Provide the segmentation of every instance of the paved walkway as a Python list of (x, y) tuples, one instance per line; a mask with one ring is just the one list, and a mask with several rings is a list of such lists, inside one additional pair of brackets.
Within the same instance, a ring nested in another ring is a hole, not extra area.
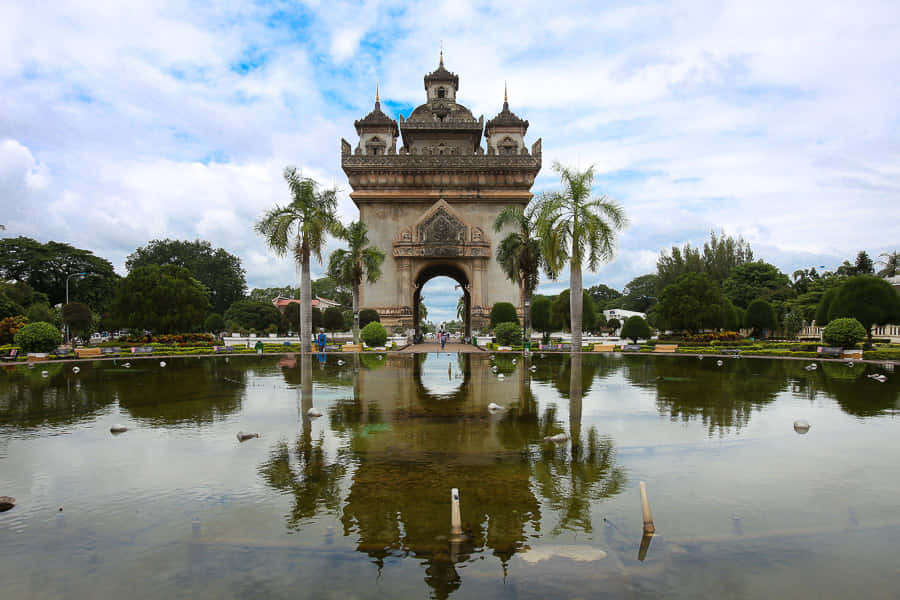
[(412, 344), (400, 351), (403, 353), (438, 353), (442, 352), (449, 353), (470, 353), (485, 352), (481, 348), (468, 344), (448, 342), (442, 350), (439, 342), (425, 342), (418, 344)]

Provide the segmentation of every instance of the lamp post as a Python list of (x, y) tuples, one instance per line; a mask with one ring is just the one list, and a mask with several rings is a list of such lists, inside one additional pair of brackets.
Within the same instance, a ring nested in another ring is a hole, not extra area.
[[(66, 305), (70, 304), (69, 303), (69, 279), (73, 277), (79, 276), (83, 276), (87, 275), (87, 272), (80, 272), (78, 273), (69, 274), (66, 278)], [(66, 344), (70, 343), (69, 342), (69, 327), (67, 323), (65, 324), (66, 336)]]

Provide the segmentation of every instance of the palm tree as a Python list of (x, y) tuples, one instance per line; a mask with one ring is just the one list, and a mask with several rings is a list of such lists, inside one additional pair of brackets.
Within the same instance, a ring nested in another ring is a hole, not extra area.
[(586, 260), (589, 271), (596, 271), (600, 264), (611, 259), (615, 252), (616, 233), (627, 226), (628, 221), (623, 208), (617, 203), (604, 195), (598, 198), (592, 196), (593, 166), (583, 171), (571, 170), (556, 162), (552, 168), (561, 175), (562, 191), (544, 194), (537, 221), (543, 259), (550, 268), (551, 279), (561, 270), (568, 260), (570, 271), (570, 306), (572, 337), (572, 352), (581, 352), (583, 294), (582, 267)]
[(534, 236), (537, 229), (537, 222), (541, 207), (539, 202), (533, 202), (523, 209), (517, 206), (507, 206), (497, 216), (494, 223), (494, 230), (499, 233), (503, 228), (511, 225), (515, 228), (498, 245), (496, 257), (508, 279), (519, 285), (523, 313), (523, 322), (526, 343), (531, 340), (530, 313), (531, 298), (539, 283), (541, 267), (549, 270), (542, 257), (540, 240)]
[(279, 256), (283, 256), (290, 250), (301, 267), (300, 322), (301, 352), (310, 352), (312, 335), (310, 261), (311, 254), (321, 263), (327, 233), (338, 234), (341, 228), (335, 215), (336, 205), (336, 189), (319, 191), (317, 183), (313, 179), (303, 177), (295, 167), (286, 167), (283, 174), (291, 192), (292, 200), (287, 206), (276, 206), (265, 213), (261, 220), (255, 224), (254, 229), (265, 238), (266, 244)]
[(373, 284), (381, 275), (381, 266), (386, 255), (382, 250), (369, 246), (369, 240), (367, 236), (367, 225), (361, 221), (357, 221), (342, 229), (339, 237), (348, 243), (349, 249), (340, 249), (333, 251), (329, 259), (328, 275), (337, 282), (350, 287), (352, 295), (353, 326), (353, 336), (354, 344), (359, 344), (359, 301), (360, 287), (364, 279)]
[(877, 263), (885, 265), (885, 268), (878, 271), (877, 275), (884, 278), (896, 276), (900, 270), (900, 253), (896, 251), (889, 253), (885, 252), (880, 254)]

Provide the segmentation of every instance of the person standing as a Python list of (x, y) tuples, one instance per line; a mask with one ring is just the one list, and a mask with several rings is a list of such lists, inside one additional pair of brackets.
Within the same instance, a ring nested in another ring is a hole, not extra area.
[(324, 330), (320, 328), (319, 333), (317, 337), (316, 344), (317, 344), (318, 352), (324, 352), (327, 340), (326, 334), (325, 334)]

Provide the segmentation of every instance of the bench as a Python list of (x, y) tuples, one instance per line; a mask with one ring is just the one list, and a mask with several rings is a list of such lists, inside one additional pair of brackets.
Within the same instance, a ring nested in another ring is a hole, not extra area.
[(677, 352), (678, 345), (670, 344), (657, 344), (652, 352), (657, 353), (673, 353)]
[(69, 348), (59, 348), (53, 352), (57, 357), (64, 358), (69, 356), (72, 354), (72, 350)]
[(132, 354), (152, 354), (155, 348), (152, 347), (132, 347)]
[(101, 348), (101, 354), (105, 355), (118, 354), (122, 351), (120, 347), (103, 347), (105, 348)]
[(720, 355), (721, 354), (727, 354), (736, 356), (740, 354), (742, 351), (741, 349), (730, 349), (724, 348), (719, 350)]
[(5, 360), (15, 360), (18, 354), (18, 349), (16, 348), (12, 348), (5, 354), (1, 356), (0, 355), (0, 359)]
[(232, 350), (234, 346), (230, 346), (227, 345), (223, 346), (214, 346), (213, 349), (214, 353), (222, 353), (230, 352), (234, 351)]
[(594, 352), (614, 352), (615, 348), (614, 344), (594, 344), (592, 350)]
[(622, 346), (622, 351), (633, 352), (639, 352), (641, 349), (641, 345), (637, 344), (626, 344)]
[(83, 358), (102, 357), (102, 349), (95, 347), (93, 348), (75, 348), (75, 354), (77, 358)]
[(841, 358), (843, 354), (843, 348), (839, 347), (817, 347), (817, 354), (820, 356), (830, 356), (838, 358)]
[(362, 344), (344, 344), (341, 348), (341, 352), (362, 352)]
[(330, 345), (326, 344), (324, 348), (325, 353), (326, 352), (337, 352), (341, 351), (341, 347), (337, 345)]

